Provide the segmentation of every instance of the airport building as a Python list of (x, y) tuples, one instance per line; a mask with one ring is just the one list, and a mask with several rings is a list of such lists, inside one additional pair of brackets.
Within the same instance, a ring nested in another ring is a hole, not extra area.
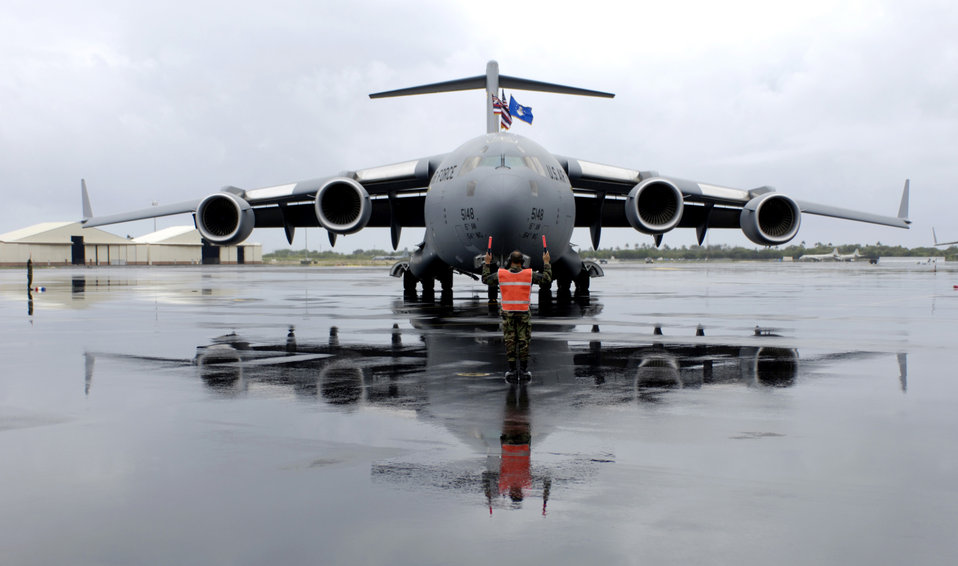
[(245, 243), (235, 246), (217, 246), (204, 242), (197, 230), (191, 226), (179, 226), (168, 228), (137, 238), (124, 238), (96, 228), (83, 229), (79, 222), (50, 222), (39, 224), (0, 235), (0, 266), (24, 266), (29, 258), (37, 266), (52, 265), (180, 265), (203, 264), (245, 264), (262, 262), (262, 245), (254, 243)]

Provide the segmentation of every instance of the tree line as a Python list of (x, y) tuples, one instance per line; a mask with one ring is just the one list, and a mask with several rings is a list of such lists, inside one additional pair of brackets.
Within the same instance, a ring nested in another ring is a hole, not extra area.
[(932, 247), (907, 248), (902, 246), (889, 246), (878, 243), (872, 245), (860, 244), (851, 244), (835, 245), (831, 243), (817, 243), (810, 247), (802, 244), (783, 247), (751, 248), (736, 246), (721, 245), (672, 247), (665, 245), (659, 248), (646, 244), (598, 250), (590, 254), (599, 259), (643, 260), (647, 259), (686, 260), (752, 260), (779, 261), (789, 257), (795, 260), (804, 255), (813, 254), (828, 254), (837, 249), (840, 254), (853, 254), (857, 249), (862, 259), (876, 259), (880, 257), (944, 257), (949, 261), (958, 260), (958, 247), (954, 246), (944, 249)]
[[(610, 248), (604, 248), (594, 251), (579, 251), (582, 257), (600, 259), (643, 260), (679, 260), (694, 261), (717, 260), (750, 261), (780, 261), (786, 258), (796, 259), (805, 254), (828, 254), (837, 248), (840, 254), (850, 254), (857, 250), (863, 259), (885, 257), (945, 257), (947, 261), (958, 261), (958, 245), (946, 248), (924, 247), (910, 248), (884, 245), (879, 242), (871, 245), (855, 244), (836, 245), (818, 242), (811, 246), (801, 244), (782, 247), (755, 248), (721, 245), (671, 247), (665, 244), (657, 248), (647, 243)], [(281, 249), (263, 255), (265, 262), (328, 262), (394, 260), (410, 256), (409, 250), (389, 251), (378, 249), (357, 249), (349, 253), (299, 249)]]

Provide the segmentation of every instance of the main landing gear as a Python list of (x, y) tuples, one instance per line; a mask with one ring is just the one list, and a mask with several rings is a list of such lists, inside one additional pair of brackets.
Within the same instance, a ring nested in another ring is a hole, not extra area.
[(444, 268), (437, 274), (427, 275), (421, 279), (416, 277), (408, 268), (408, 263), (400, 262), (393, 266), (390, 274), (395, 277), (401, 277), (403, 281), (403, 290), (405, 299), (418, 299), (417, 290), (421, 289), (423, 301), (435, 301), (436, 283), (439, 283), (441, 300), (451, 302), (453, 286), (453, 271), (451, 267)]
[[(560, 277), (555, 280), (556, 288), (556, 299), (563, 302), (569, 301), (573, 298), (578, 299), (588, 298), (590, 295), (590, 281), (592, 276), (590, 272), (584, 268), (573, 278), (564, 277)], [(552, 290), (551, 284), (540, 286), (540, 293), (544, 292), (547, 296), (551, 296)], [(576, 290), (571, 289), (574, 283)]]

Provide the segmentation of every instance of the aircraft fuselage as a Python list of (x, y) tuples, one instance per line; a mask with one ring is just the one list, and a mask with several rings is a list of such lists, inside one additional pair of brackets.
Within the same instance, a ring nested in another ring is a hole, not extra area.
[(531, 140), (517, 135), (502, 132), (474, 138), (462, 145), (445, 158), (431, 180), (424, 204), (427, 221), (425, 243), (446, 264), (463, 271), (477, 271), (476, 257), (486, 254), (488, 239), (491, 235), (493, 256), (497, 262), (515, 249), (530, 257), (532, 268), (542, 268), (542, 236), (546, 237), (552, 257), (557, 258), (568, 250), (575, 219), (575, 199), (566, 173), (553, 155)]

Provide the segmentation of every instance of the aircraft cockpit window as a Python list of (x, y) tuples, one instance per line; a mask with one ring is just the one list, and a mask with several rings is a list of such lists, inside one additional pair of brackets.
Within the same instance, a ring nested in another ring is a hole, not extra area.
[(483, 155), (470, 157), (465, 160), (459, 170), (458, 175), (464, 175), (479, 167), (506, 168), (510, 169), (515, 168), (528, 168), (540, 175), (547, 176), (545, 169), (538, 157), (526, 155), (522, 156), (500, 154), (495, 156)]
[(527, 166), (523, 161), (522, 157), (509, 155), (502, 155), (502, 161), (501, 166), (512, 169), (512, 168), (523, 167)]
[(503, 166), (505, 164), (503, 155), (477, 155), (479, 156), (468, 157), (463, 163), (459, 170), (458, 175), (464, 175), (479, 167), (490, 167), (495, 168)]
[(481, 160), (481, 156), (474, 156), (465, 160), (463, 164), (459, 170), (459, 175), (464, 175), (470, 172), (480, 165)]
[(532, 156), (526, 156), (522, 157), (524, 164), (538, 174), (547, 178), (547, 174), (545, 169), (538, 157)]

